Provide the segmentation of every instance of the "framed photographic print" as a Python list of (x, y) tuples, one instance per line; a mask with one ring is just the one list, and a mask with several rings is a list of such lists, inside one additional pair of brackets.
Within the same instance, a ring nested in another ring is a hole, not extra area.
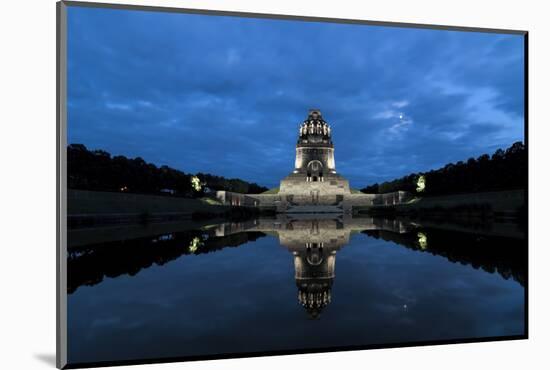
[(75, 2), (58, 2), (58, 308), (57, 363), (59, 368), (71, 368), (521, 339), (527, 338), (528, 247), (527, 198), (527, 32), (371, 21)]

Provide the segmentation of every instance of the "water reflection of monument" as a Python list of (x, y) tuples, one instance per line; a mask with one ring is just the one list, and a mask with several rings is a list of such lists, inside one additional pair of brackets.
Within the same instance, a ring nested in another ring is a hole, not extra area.
[(325, 248), (322, 243), (306, 243), (306, 250), (302, 249), (297, 251), (293, 251), (296, 283), (298, 288), (298, 299), (301, 305), (307, 310), (311, 317), (315, 318), (319, 315), (321, 311), (331, 300), (331, 289), (334, 277), (335, 261), (336, 251)]
[(219, 225), (215, 236), (224, 236), (245, 231), (258, 231), (270, 234), (277, 234), (281, 245), (285, 247), (292, 253), (294, 258), (295, 278), (298, 291), (298, 301), (307, 311), (312, 318), (318, 318), (321, 312), (331, 301), (331, 291), (335, 275), (336, 252), (349, 243), (351, 233), (367, 230), (386, 230), (399, 233), (404, 233), (409, 229), (403, 222), (395, 220), (379, 220), (371, 218), (353, 218), (343, 215), (339, 217), (310, 214), (300, 215), (280, 215), (275, 219), (263, 219), (242, 223), (228, 223)]

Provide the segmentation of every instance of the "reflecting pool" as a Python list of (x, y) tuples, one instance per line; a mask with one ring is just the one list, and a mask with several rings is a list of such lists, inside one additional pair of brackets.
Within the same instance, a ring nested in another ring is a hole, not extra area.
[(228, 223), (197, 225), (168, 224), (154, 227), (118, 227), (70, 231), (68, 266), (68, 362), (75, 363), (281, 351), (300, 351), (341, 348), (348, 346), (388, 346), (411, 342), (444, 341), (524, 335), (524, 305), (527, 264), (527, 246), (523, 233), (502, 233), (384, 219), (340, 217), (310, 214)]

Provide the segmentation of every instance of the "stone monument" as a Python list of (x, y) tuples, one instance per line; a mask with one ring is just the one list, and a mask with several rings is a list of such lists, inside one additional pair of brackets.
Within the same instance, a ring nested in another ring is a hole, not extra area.
[(288, 176), (281, 180), (279, 190), (261, 194), (242, 194), (224, 191), (217, 191), (217, 199), (224, 204), (235, 206), (245, 206), (274, 209), (279, 213), (351, 213), (354, 207), (367, 207), (376, 204), (390, 205), (398, 204), (407, 200), (409, 196), (404, 192), (398, 192), (386, 194), (367, 194), (356, 191), (351, 191), (348, 180), (337, 173), (336, 169), (331, 127), (324, 119), (319, 109), (310, 109), (307, 117), (299, 126), (294, 169)]
[(341, 205), (345, 196), (351, 194), (348, 180), (336, 173), (331, 127), (323, 118), (319, 109), (311, 109), (306, 120), (300, 126), (298, 140), (296, 147), (295, 167), (292, 173), (280, 182), (279, 194), (289, 207), (304, 206), (323, 206), (327, 209)]

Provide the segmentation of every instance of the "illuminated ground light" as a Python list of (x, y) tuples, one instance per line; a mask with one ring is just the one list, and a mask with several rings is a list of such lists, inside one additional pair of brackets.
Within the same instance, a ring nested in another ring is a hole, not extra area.
[(191, 176), (191, 184), (194, 190), (198, 192), (201, 191), (202, 187), (202, 185), (199, 178), (197, 176), (193, 176), (192, 178)]
[(200, 238), (198, 237), (194, 237), (190, 243), (188, 249), (190, 253), (195, 253), (202, 244), (203, 244)]
[(426, 250), (428, 245), (427, 235), (422, 232), (418, 232), (417, 235), (418, 239), (418, 243), (420, 247), (422, 250)]
[(416, 189), (417, 192), (424, 192), (424, 191), (426, 187), (426, 180), (424, 175), (420, 175), (417, 180), (416, 185), (417, 186)]

